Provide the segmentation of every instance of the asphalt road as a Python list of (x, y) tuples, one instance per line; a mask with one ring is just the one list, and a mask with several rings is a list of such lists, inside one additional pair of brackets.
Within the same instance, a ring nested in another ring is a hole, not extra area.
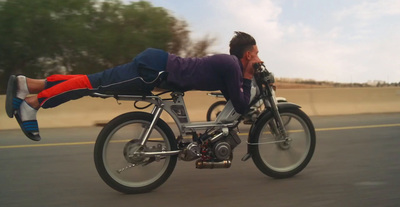
[[(232, 167), (228, 169), (195, 169), (194, 162), (179, 161), (174, 172), (167, 182), (157, 189), (147, 194), (125, 195), (115, 191), (106, 185), (97, 174), (93, 161), (93, 148), (95, 139), (101, 127), (75, 128), (41, 129), (43, 141), (39, 142), (30, 141), (18, 130), (4, 130), (0, 132), (0, 206), (42, 206), (142, 206), (275, 206), (375, 206), (400, 206), (400, 113), (396, 114), (377, 114), (319, 117), (311, 117), (317, 130), (317, 147), (313, 158), (304, 171), (290, 179), (278, 180), (267, 177), (256, 168), (251, 159), (246, 162), (239, 161), (246, 151), (246, 146), (244, 142), (235, 149)], [(241, 126), (241, 133), (246, 133), (249, 126)], [(247, 136), (243, 135), (240, 139), (245, 140)]]

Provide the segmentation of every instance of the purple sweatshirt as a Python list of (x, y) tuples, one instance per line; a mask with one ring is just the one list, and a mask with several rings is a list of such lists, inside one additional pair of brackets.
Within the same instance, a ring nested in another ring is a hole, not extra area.
[(222, 54), (204, 57), (202, 58), (182, 58), (173, 54), (169, 54), (167, 62), (166, 70), (168, 74), (167, 80), (181, 88), (187, 90), (198, 90), (211, 91), (220, 90), (227, 100), (232, 100), (235, 111), (241, 114), (244, 114), (248, 107), (250, 97), (251, 81), (243, 78), (243, 66), (236, 56)]

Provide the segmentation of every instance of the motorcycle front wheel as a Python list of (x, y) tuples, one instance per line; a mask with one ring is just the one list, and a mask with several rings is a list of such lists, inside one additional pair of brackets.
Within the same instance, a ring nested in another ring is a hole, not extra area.
[(286, 138), (279, 136), (277, 132), (274, 130), (275, 122), (273, 115), (271, 113), (264, 116), (256, 123), (253, 134), (250, 140), (249, 149), (252, 155), (253, 161), (260, 171), (269, 176), (277, 179), (292, 177), (304, 169), (312, 158), (315, 149), (316, 141), (315, 129), (310, 119), (304, 112), (297, 108), (279, 110), (282, 120), (291, 120), (284, 124), (288, 137)]
[(134, 152), (154, 152), (176, 150), (177, 146), (172, 130), (163, 120), (159, 119), (144, 147), (142, 147), (139, 140), (142, 135), (148, 128), (153, 118), (151, 114), (140, 112), (131, 112), (119, 116), (110, 121), (101, 131), (96, 141), (94, 151), (94, 159), (96, 168), (103, 181), (112, 188), (123, 193), (130, 194), (143, 193), (148, 192), (160, 186), (169, 178), (175, 167), (177, 160), (177, 156), (160, 156), (149, 157), (134, 155)]

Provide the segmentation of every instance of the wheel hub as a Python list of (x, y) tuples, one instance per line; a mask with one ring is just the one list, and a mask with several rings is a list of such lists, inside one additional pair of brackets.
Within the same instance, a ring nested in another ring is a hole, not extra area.
[(290, 149), (291, 145), (292, 139), (291, 140), (288, 136), (284, 141), (279, 143), (278, 145), (281, 149), (286, 150)]
[(123, 154), (127, 162), (135, 164), (142, 162), (145, 158), (145, 157), (138, 154), (137, 152), (143, 151), (143, 147), (140, 145), (139, 140), (132, 140), (127, 143), (126, 144), (123, 151)]

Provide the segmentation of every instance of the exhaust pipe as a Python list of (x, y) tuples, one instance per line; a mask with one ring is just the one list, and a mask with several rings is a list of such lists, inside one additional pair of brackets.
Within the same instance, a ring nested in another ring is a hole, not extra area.
[(199, 169), (205, 169), (222, 168), (229, 168), (231, 165), (232, 161), (230, 160), (226, 160), (218, 162), (209, 161), (197, 160), (196, 163), (196, 168)]

